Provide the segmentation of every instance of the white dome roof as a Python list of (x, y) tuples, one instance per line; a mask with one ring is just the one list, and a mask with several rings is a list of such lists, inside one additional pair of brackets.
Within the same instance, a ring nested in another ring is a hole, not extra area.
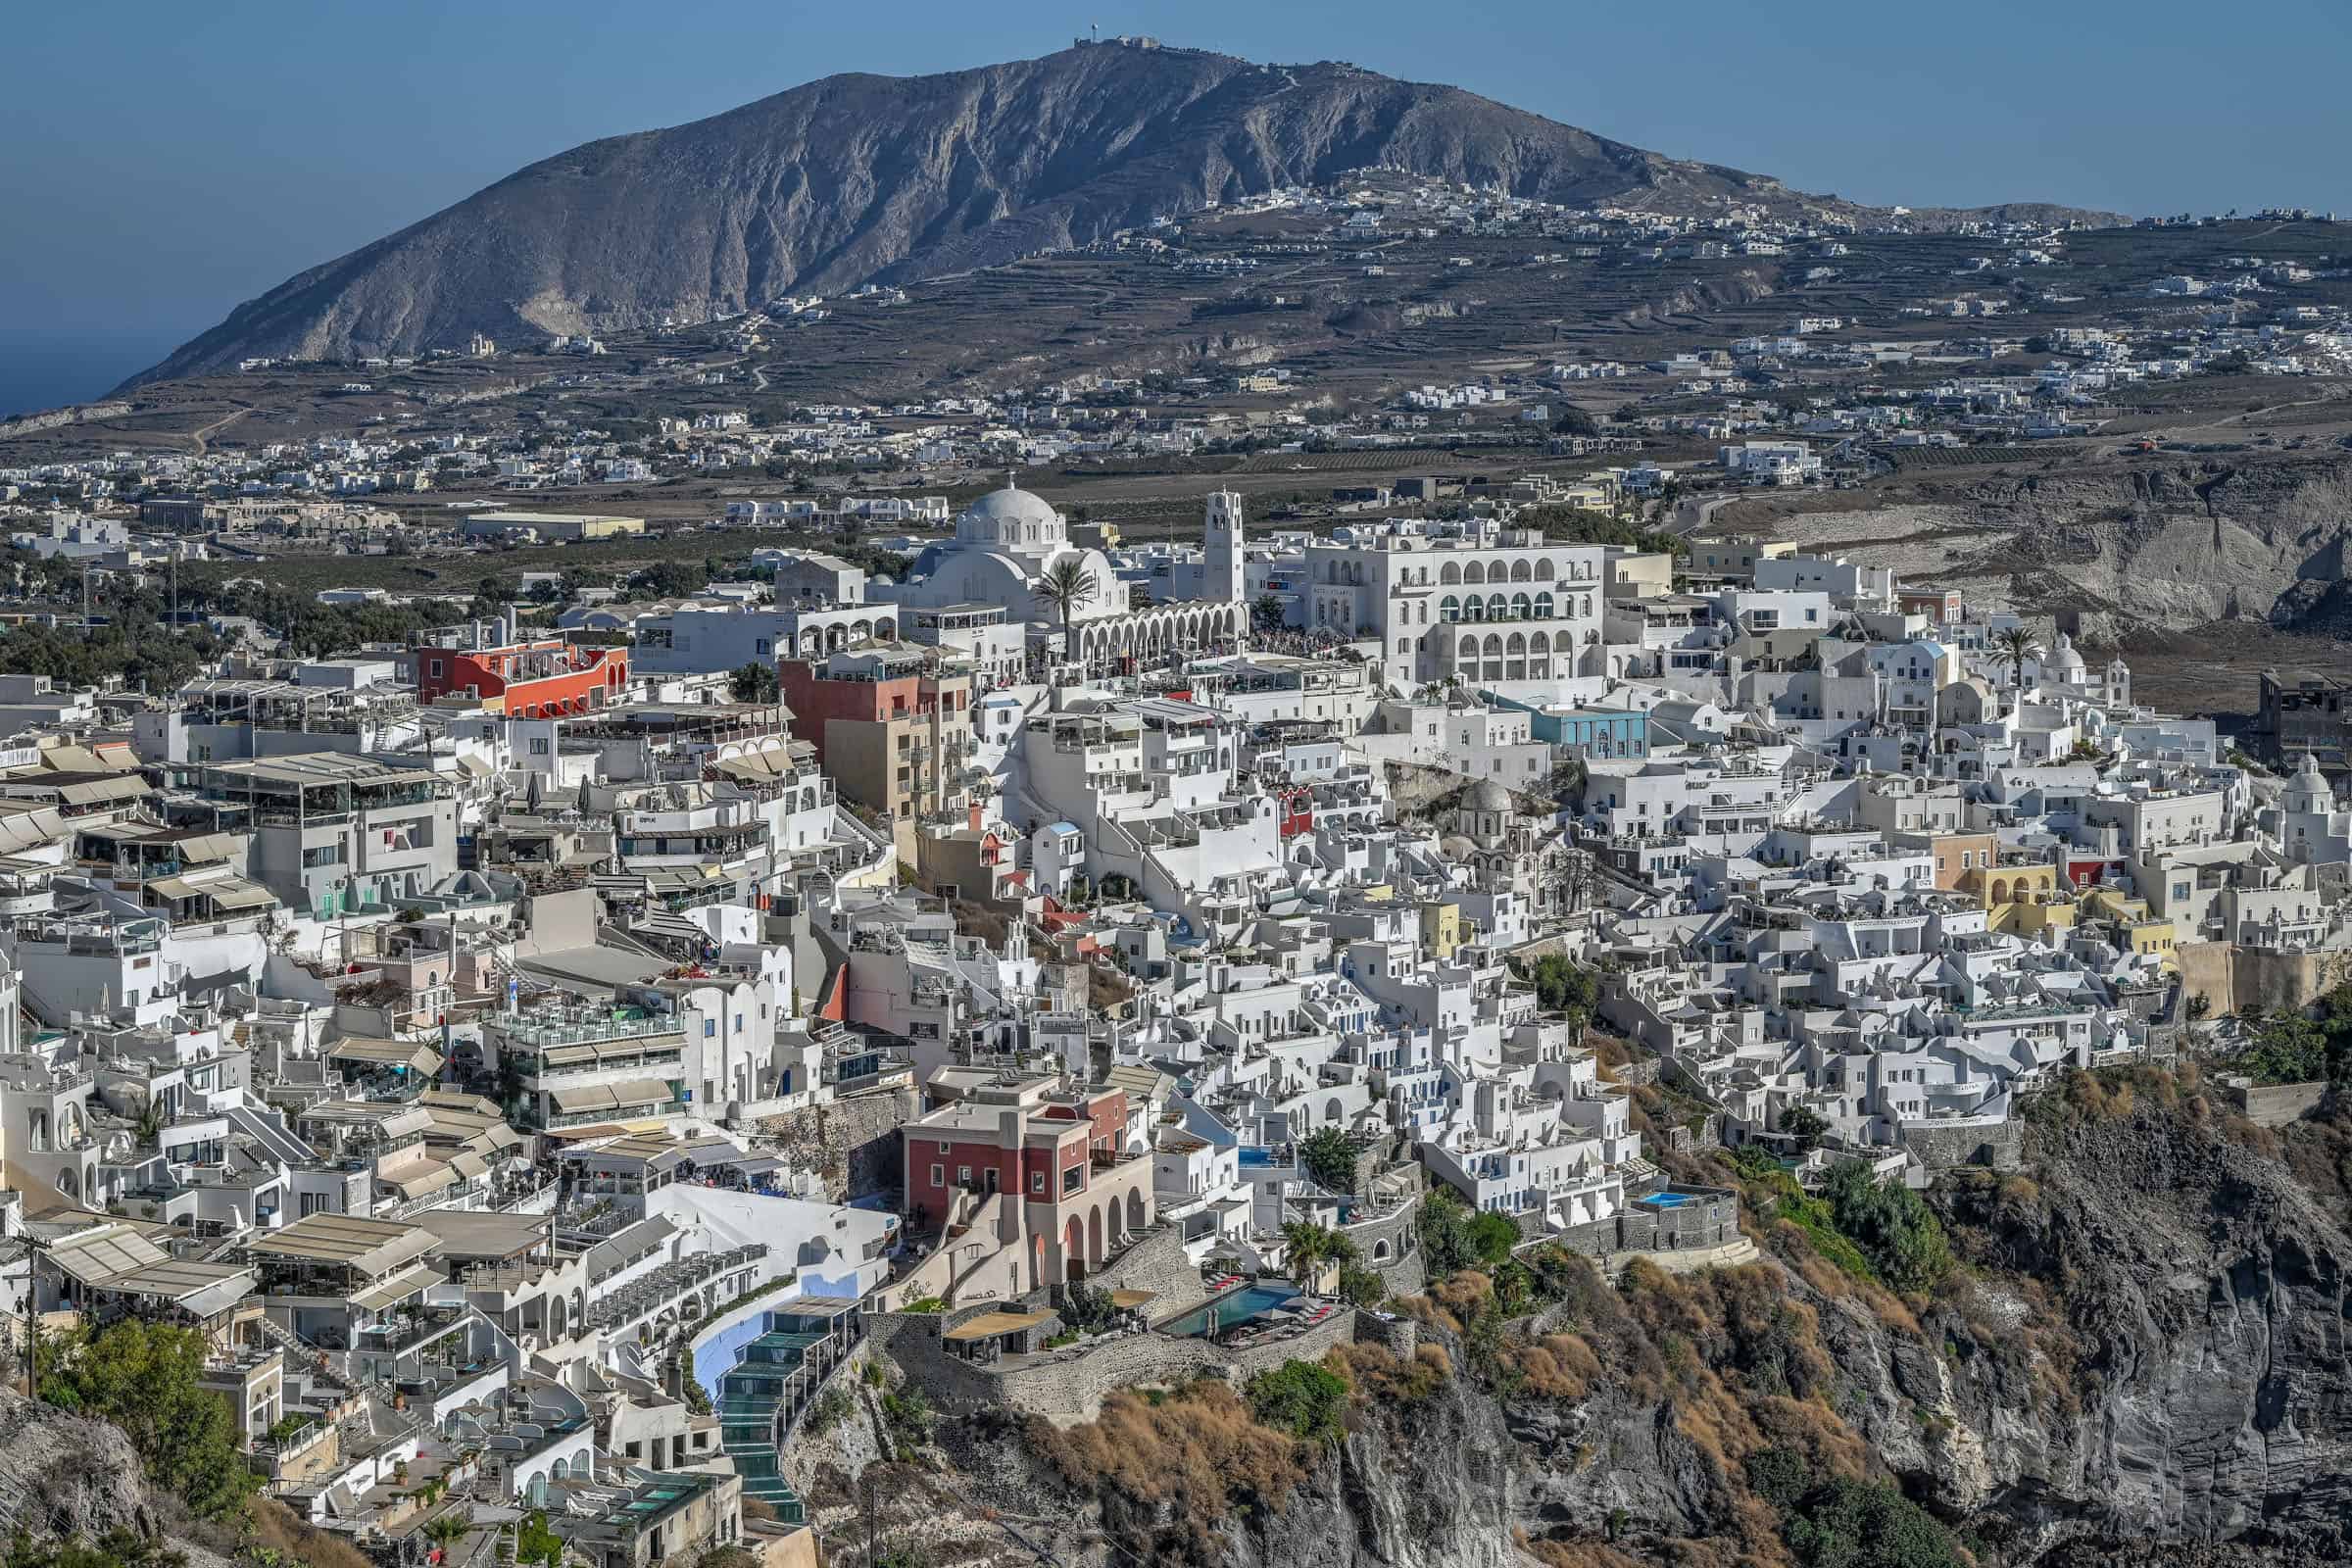
[(1014, 521), (1041, 523), (1054, 521), (1057, 514), (1043, 496), (1009, 485), (982, 496), (965, 509), (963, 516), (1000, 522)]

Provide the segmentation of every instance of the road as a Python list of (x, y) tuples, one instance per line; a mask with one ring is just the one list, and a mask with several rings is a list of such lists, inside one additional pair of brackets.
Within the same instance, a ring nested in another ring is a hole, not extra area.
[(1671, 517), (1665, 525), (1668, 531), (1685, 538), (1691, 538), (1706, 528), (1716, 510), (1739, 498), (1735, 496), (1716, 496), (1703, 498), (1687, 498), (1678, 502)]

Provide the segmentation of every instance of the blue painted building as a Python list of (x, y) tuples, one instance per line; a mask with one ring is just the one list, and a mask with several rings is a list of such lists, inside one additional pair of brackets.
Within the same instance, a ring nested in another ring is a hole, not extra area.
[(1514, 700), (1496, 691), (1488, 694), (1497, 706), (1528, 712), (1531, 716), (1530, 730), (1533, 740), (1573, 748), (1583, 755), (1600, 758), (1647, 758), (1649, 747), (1646, 715), (1643, 711), (1581, 706), (1543, 708)]

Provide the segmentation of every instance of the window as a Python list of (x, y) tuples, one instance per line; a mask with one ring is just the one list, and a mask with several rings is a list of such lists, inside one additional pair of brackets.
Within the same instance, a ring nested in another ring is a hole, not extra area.
[(530, 747), (531, 755), (538, 756), (545, 756), (549, 754), (549, 741), (543, 737), (536, 737), (531, 740)]
[(968, 1165), (957, 1165), (957, 1181), (959, 1185), (968, 1186), (972, 1180), (972, 1168)]
[(1047, 1183), (1046, 1172), (1039, 1170), (1032, 1173), (1031, 1182), (1031, 1194), (1038, 1196), (1045, 1196), (1047, 1191)]
[(716, 1021), (711, 1019), (704, 1019), (704, 1038), (708, 1039), (715, 1037), (716, 1031)]
[(937, 1187), (945, 1184), (945, 1167), (939, 1163), (933, 1163), (930, 1167), (930, 1175), (929, 1179), (932, 1186)]
[(429, 673), (436, 678), (445, 674), (445, 662), (439, 659), (434, 659), (429, 662)]
[(1083, 1189), (1085, 1168), (1081, 1165), (1073, 1165), (1062, 1172), (1061, 1192), (1065, 1196), (1073, 1194)]

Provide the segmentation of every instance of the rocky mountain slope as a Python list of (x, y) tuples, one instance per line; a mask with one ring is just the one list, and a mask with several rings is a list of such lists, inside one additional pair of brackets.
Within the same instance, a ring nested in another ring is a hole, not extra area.
[[(1496, 1319), (1474, 1279), (1437, 1289), (1413, 1364), (1359, 1346), (1345, 1369), (1355, 1393), (1346, 1435), (1286, 1475), (1217, 1399), (1115, 1403), (1101, 1433), (1012, 1429), (1002, 1419), (946, 1422), (920, 1464), (895, 1466), (887, 1540), (956, 1542), (958, 1560), (1079, 1564), (1204, 1562), (1263, 1568), (1631, 1568), (1635, 1565), (1958, 1564), (1964, 1548), (1981, 1568), (2210, 1568), (2340, 1563), (2352, 1552), (2352, 1366), (2346, 1358), (2346, 1223), (2340, 1175), (2306, 1189), (2289, 1159), (2335, 1171), (2352, 1140), (2339, 1125), (2274, 1136), (2232, 1119), (2190, 1081), (2146, 1074), (2047, 1104), (2029, 1137), (2029, 1174), (1957, 1180), (1936, 1198), (1962, 1266), (1929, 1296), (1900, 1299), (1837, 1268), (1767, 1197), (1752, 1215), (1772, 1261), (1680, 1279), (1638, 1266), (1617, 1289), (1573, 1281), (1534, 1314)], [(854, 1423), (804, 1461), (820, 1506), (877, 1448)], [(1883, 1554), (1838, 1556), (1820, 1547), (1836, 1530), (1880, 1542)]]
[(1099, 44), (974, 70), (906, 79), (854, 74), (825, 78), (698, 122), (590, 143), (530, 167), (416, 225), (286, 280), (129, 383), (202, 373), (254, 355), (343, 358), (460, 345), (475, 330), (503, 339), (634, 327), (739, 311), (795, 290), (832, 293), (869, 279), (908, 279), (995, 264), (1278, 186), (1383, 165), (1561, 201), (1687, 210), (1736, 201), (1788, 211), (1846, 205), (1798, 195), (1766, 177), (1646, 152), (1450, 87), (1402, 81), (1336, 63), (1279, 68), (1201, 51)]

